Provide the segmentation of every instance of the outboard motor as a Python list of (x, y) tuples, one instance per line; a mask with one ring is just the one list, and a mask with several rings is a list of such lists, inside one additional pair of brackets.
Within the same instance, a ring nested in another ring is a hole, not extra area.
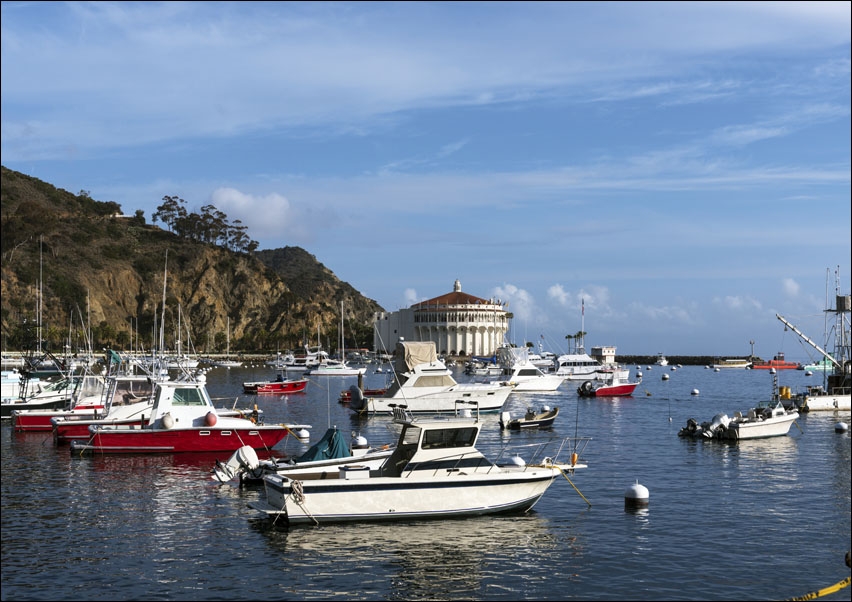
[(246, 445), (236, 450), (226, 463), (222, 464), (218, 459), (216, 462), (216, 466), (213, 471), (214, 477), (221, 483), (225, 483), (231, 480), (244, 471), (251, 471), (255, 469), (259, 466), (260, 462), (255, 450), (250, 446)]
[(720, 429), (726, 430), (730, 422), (729, 416), (721, 413), (714, 416), (708, 427), (704, 431), (702, 434), (707, 438), (713, 438)]
[(509, 411), (503, 411), (500, 415), (500, 425), (502, 429), (508, 429), (508, 426), (511, 419)]

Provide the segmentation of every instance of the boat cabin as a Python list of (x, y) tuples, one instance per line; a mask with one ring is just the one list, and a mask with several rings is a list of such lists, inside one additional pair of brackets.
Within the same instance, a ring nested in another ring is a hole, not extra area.
[(459, 416), (451, 418), (414, 419), (404, 408), (396, 407), (394, 411), (394, 422), (403, 427), (395, 450), (381, 468), (377, 476), (400, 476), (407, 472), (427, 471), (431, 474), (440, 471), (452, 472), (461, 470), (470, 471), (489, 470), (494, 466), (475, 447), (482, 424), (478, 419)]
[[(207, 378), (203, 375), (199, 375), (193, 380), (160, 381), (156, 383), (154, 402), (150, 418), (147, 422), (148, 426), (158, 428), (170, 428), (174, 426), (189, 427), (212, 426), (218, 416), (215, 408), (204, 385)], [(212, 413), (213, 418), (208, 417)]]

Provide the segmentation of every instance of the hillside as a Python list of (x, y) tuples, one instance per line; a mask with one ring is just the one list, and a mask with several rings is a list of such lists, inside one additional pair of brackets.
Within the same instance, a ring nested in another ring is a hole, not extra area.
[(25, 349), (36, 341), (35, 326), (41, 313), (43, 347), (59, 353), (70, 339), (72, 348), (85, 348), (84, 332), (91, 330), (96, 350), (107, 345), (150, 349), (163, 314), (164, 276), (166, 297), (165, 326), (166, 346), (174, 346), (180, 319), (184, 351), (188, 340), (199, 354), (224, 351), (229, 316), (231, 351), (272, 352), (316, 343), (319, 332), (326, 347), (337, 348), (341, 301), (345, 302), (347, 346), (372, 346), (371, 316), (383, 308), (337, 277), (306, 250), (296, 247), (240, 253), (216, 245), (193, 241), (147, 222), (141, 211), (91, 199), (84, 191), (77, 195), (4, 167), (0, 175), (2, 275), (2, 343), (4, 349)]

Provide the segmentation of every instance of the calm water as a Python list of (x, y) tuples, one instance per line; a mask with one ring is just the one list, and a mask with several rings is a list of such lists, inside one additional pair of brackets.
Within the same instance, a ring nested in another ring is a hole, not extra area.
[[(216, 456), (180, 455), (72, 458), (67, 447), (56, 448), (48, 435), (13, 433), (7, 421), (2, 426), (2, 600), (283, 600), (403, 600), (407, 599), (546, 600), (751, 600), (795, 598), (835, 584), (850, 575), (842, 557), (850, 547), (850, 435), (833, 430), (838, 421), (850, 422), (849, 413), (814, 413), (800, 418), (788, 437), (733, 443), (693, 441), (676, 436), (690, 416), (704, 422), (718, 412), (742, 410), (771, 394), (771, 376), (761, 371), (711, 371), (701, 367), (643, 369), (645, 378), (635, 397), (613, 400), (577, 399), (576, 383), (566, 382), (557, 394), (512, 394), (507, 409), (517, 416), (528, 406), (555, 405), (561, 409), (552, 433), (503, 433), (494, 414), (486, 417), (479, 447), (489, 454), (507, 440), (529, 442), (551, 435), (593, 437), (581, 458), (590, 465), (571, 479), (590, 505), (563, 478), (555, 482), (532, 512), (522, 516), (427, 522), (301, 527), (285, 531), (271, 529), (246, 503), (259, 497), (261, 490), (220, 485), (208, 478)], [(305, 394), (256, 398), (268, 422), (311, 423), (315, 442), (330, 424), (362, 433), (374, 444), (391, 442), (387, 418), (358, 419), (336, 401), (339, 392), (355, 382), (355, 378), (326, 377), (311, 381)], [(272, 377), (267, 367), (213, 370), (208, 374), (210, 394), (229, 406), (241, 392), (241, 381)], [(625, 512), (624, 493), (637, 481), (651, 492), (648, 510)], [(795, 389), (816, 378), (797, 370), (780, 372), (779, 383)], [(278, 445), (277, 450), (297, 455), (310, 446), (291, 439)], [(848, 587), (822, 599), (850, 600)], [(366, 386), (382, 384), (384, 374), (367, 374)], [(254, 397), (240, 396), (241, 407), (254, 402)]]

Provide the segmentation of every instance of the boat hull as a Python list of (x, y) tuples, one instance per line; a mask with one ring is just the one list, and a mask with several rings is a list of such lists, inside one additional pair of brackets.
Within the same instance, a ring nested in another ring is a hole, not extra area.
[(287, 436), (288, 430), (282, 426), (257, 426), (253, 428), (204, 428), (198, 427), (165, 429), (139, 426), (122, 426), (120, 427), (93, 427), (90, 431), (90, 440), (84, 444), (75, 441), (71, 442), (72, 453), (173, 453), (196, 452), (233, 452), (246, 444), (257, 450), (265, 450), (273, 447)]
[(852, 396), (849, 394), (836, 394), (826, 393), (815, 395), (806, 395), (802, 404), (800, 410), (804, 412), (815, 411), (848, 411), (852, 410)]
[(786, 436), (799, 414), (788, 415), (778, 419), (770, 419), (758, 422), (730, 423), (728, 427), (720, 438), (730, 440), (744, 440), (782, 436)]
[(0, 415), (3, 419), (11, 419), (13, 414), (17, 410), (60, 410), (68, 405), (70, 397), (64, 397), (62, 398), (54, 398), (42, 400), (16, 401), (6, 402), (2, 403), (2, 411)]
[(307, 385), (307, 379), (300, 379), (296, 380), (276, 381), (247, 383), (243, 385), (245, 393), (264, 394), (269, 393), (278, 394), (304, 392)]
[(478, 385), (465, 383), (454, 386), (450, 389), (418, 396), (412, 396), (410, 390), (403, 395), (392, 397), (365, 397), (362, 404), (357, 408), (351, 407), (360, 413), (377, 414), (393, 414), (393, 406), (406, 405), (409, 412), (417, 414), (422, 413), (455, 413), (459, 407), (458, 402), (465, 402), (477, 407), (479, 412), (493, 412), (500, 411), (513, 390), (512, 386), (498, 386), (481, 389)]
[(264, 482), (268, 501), (248, 503), (250, 507), (273, 517), (279, 514), (289, 525), (326, 523), (459, 518), (527, 511), (535, 505), (559, 473), (557, 468), (528, 468), (523, 470), (461, 476), (459, 471), (448, 471), (445, 479), (431, 477), (419, 478), (415, 475), (407, 478), (370, 477), (316, 481), (296, 481), (286, 478), (267, 477)]

